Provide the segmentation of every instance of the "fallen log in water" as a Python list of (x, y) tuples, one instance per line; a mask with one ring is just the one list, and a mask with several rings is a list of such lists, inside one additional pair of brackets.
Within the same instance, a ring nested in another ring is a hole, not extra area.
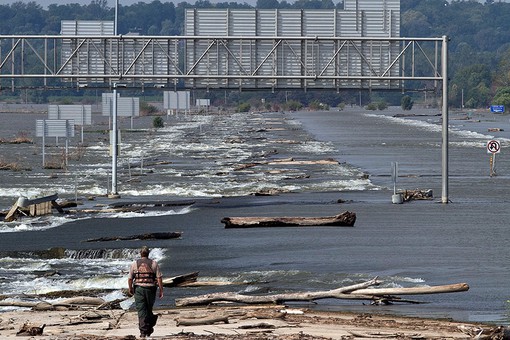
[(356, 219), (356, 214), (352, 212), (347, 211), (338, 215), (326, 217), (225, 217), (220, 221), (225, 224), (225, 228), (244, 228), (267, 227), (279, 227), (302, 226), (340, 226), (353, 227)]
[[(310, 301), (318, 299), (333, 298), (343, 298), (351, 292), (360, 289), (379, 284), (377, 277), (365, 282), (328, 291), (312, 292), (289, 293), (269, 295), (264, 296), (256, 295), (252, 296), (227, 292), (225, 293), (216, 293), (193, 297), (184, 298), (175, 300), (175, 306), (205, 305), (214, 302), (224, 301), (227, 302), (234, 302), (250, 304), (268, 304), (266, 303), (277, 304), (286, 301)], [(353, 299), (358, 299), (360, 296), (354, 296)]]
[(326, 291), (310, 292), (288, 293), (260, 296), (253, 296), (234, 293), (216, 293), (200, 296), (177, 299), (175, 302), (176, 306), (205, 305), (216, 302), (231, 302), (249, 304), (275, 304), (293, 301), (305, 301), (307, 302), (322, 299), (330, 298), (360, 300), (370, 300), (379, 301), (382, 297), (385, 302), (407, 302), (418, 303), (414, 301), (403, 300), (389, 294), (402, 295), (427, 294), (447, 293), (467, 291), (469, 287), (466, 283), (452, 284), (448, 285), (427, 287), (405, 288), (368, 289), (368, 287), (380, 284), (377, 277), (369, 281), (358, 284)]
[(174, 287), (188, 284), (197, 281), (198, 275), (199, 272), (194, 272), (186, 274), (168, 278), (165, 278), (161, 281), (163, 282), (163, 286), (168, 287)]
[(433, 193), (431, 189), (425, 190), (415, 189), (417, 190), (405, 190), (403, 193), (403, 200), (407, 202), (413, 200), (428, 200), (433, 199)]
[(468, 284), (464, 283), (459, 283), (457, 284), (453, 284), (436, 286), (420, 287), (395, 288), (373, 289), (368, 288), (366, 289), (360, 289), (353, 292), (350, 294), (372, 295), (376, 296), (391, 295), (411, 295), (434, 294), (441, 293), (460, 292), (469, 290)]
[(144, 240), (165, 239), (169, 239), (180, 238), (182, 234), (181, 232), (162, 232), (158, 233), (151, 233), (141, 234), (129, 236), (124, 236), (104, 237), (92, 239), (89, 239), (83, 242), (104, 242), (108, 241), (131, 240)]

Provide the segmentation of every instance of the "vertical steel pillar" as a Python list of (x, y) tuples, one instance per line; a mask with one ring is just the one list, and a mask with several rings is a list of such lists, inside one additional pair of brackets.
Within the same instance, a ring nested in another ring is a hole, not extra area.
[(113, 85), (112, 116), (112, 135), (111, 139), (112, 143), (111, 142), (112, 154), (112, 183), (110, 196), (117, 196), (117, 148), (118, 144), (117, 137), (117, 85), (115, 82)]
[(442, 53), (441, 57), (442, 75), (442, 203), (448, 203), (449, 199), (448, 198), (448, 42), (449, 38), (447, 36), (443, 36), (442, 43)]
[(114, 35), (116, 36), (118, 33), (118, 12), (119, 0), (116, 0), (115, 5), (115, 11), (114, 16), (115, 14), (114, 21)]

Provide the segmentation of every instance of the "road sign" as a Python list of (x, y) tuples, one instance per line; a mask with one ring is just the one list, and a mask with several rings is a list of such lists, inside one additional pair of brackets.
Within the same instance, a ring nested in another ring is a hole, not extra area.
[(501, 148), (500, 142), (495, 140), (491, 140), (487, 142), (487, 152), (492, 154), (499, 153)]
[(504, 105), (491, 105), (490, 108), (491, 112), (498, 113), (503, 113), (505, 112), (505, 108)]

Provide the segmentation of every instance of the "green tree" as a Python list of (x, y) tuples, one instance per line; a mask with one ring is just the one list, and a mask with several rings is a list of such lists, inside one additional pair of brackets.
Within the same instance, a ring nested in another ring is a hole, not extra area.
[(459, 108), (463, 99), (466, 107), (468, 101), (471, 106), (467, 106), (472, 108), (485, 106), (488, 102), (490, 94), (489, 88), (490, 88), (492, 81), (492, 77), (491, 72), (487, 65), (479, 64), (474, 64), (476, 65), (467, 66), (456, 72), (451, 82), (450, 87), (451, 92), (449, 98), (450, 104)]
[(502, 87), (498, 89), (493, 99), (491, 104), (496, 105), (505, 105), (505, 107), (510, 108), (510, 86), (505, 86), (507, 87)]
[(279, 4), (278, 0), (257, 0), (256, 4), (256, 8), (263, 9), (275, 9), (279, 8)]
[(299, 102), (295, 100), (289, 100), (289, 101), (285, 103), (284, 107), (286, 110), (295, 111), (296, 111), (302, 108), (303, 105)]
[(409, 95), (406, 95), (402, 97), (401, 102), (401, 108), (406, 111), (411, 110), (414, 104), (413, 100), (412, 99)]
[(251, 106), (249, 103), (245, 102), (244, 103), (240, 103), (238, 106), (238, 112), (248, 112), (250, 110)]
[(164, 126), (164, 121), (162, 117), (158, 116), (157, 116), (153, 118), (153, 127), (157, 129), (158, 128), (163, 128)]

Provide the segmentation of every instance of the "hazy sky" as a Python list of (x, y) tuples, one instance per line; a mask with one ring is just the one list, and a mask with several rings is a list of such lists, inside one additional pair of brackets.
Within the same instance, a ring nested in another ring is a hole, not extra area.
[[(35, 2), (45, 8), (51, 4), (66, 4), (77, 3), (81, 5), (87, 5), (91, 3), (91, 0), (0, 0), (0, 4), (10, 4), (21, 1), (22, 2), (27, 3), (31, 1)], [(150, 3), (154, 0), (119, 0), (119, 5), (131, 5), (140, 2)], [(227, 2), (233, 1), (241, 3), (247, 3), (251, 5), (255, 5), (256, 0), (208, 0), (212, 3), (221, 2), (229, 1)], [(189, 3), (194, 3), (194, 0), (177, 0), (173, 1), (167, 0), (159, 0), (163, 3), (168, 2), (173, 2), (176, 4), (185, 1)], [(108, 7), (115, 7), (115, 0), (108, 0)]]

